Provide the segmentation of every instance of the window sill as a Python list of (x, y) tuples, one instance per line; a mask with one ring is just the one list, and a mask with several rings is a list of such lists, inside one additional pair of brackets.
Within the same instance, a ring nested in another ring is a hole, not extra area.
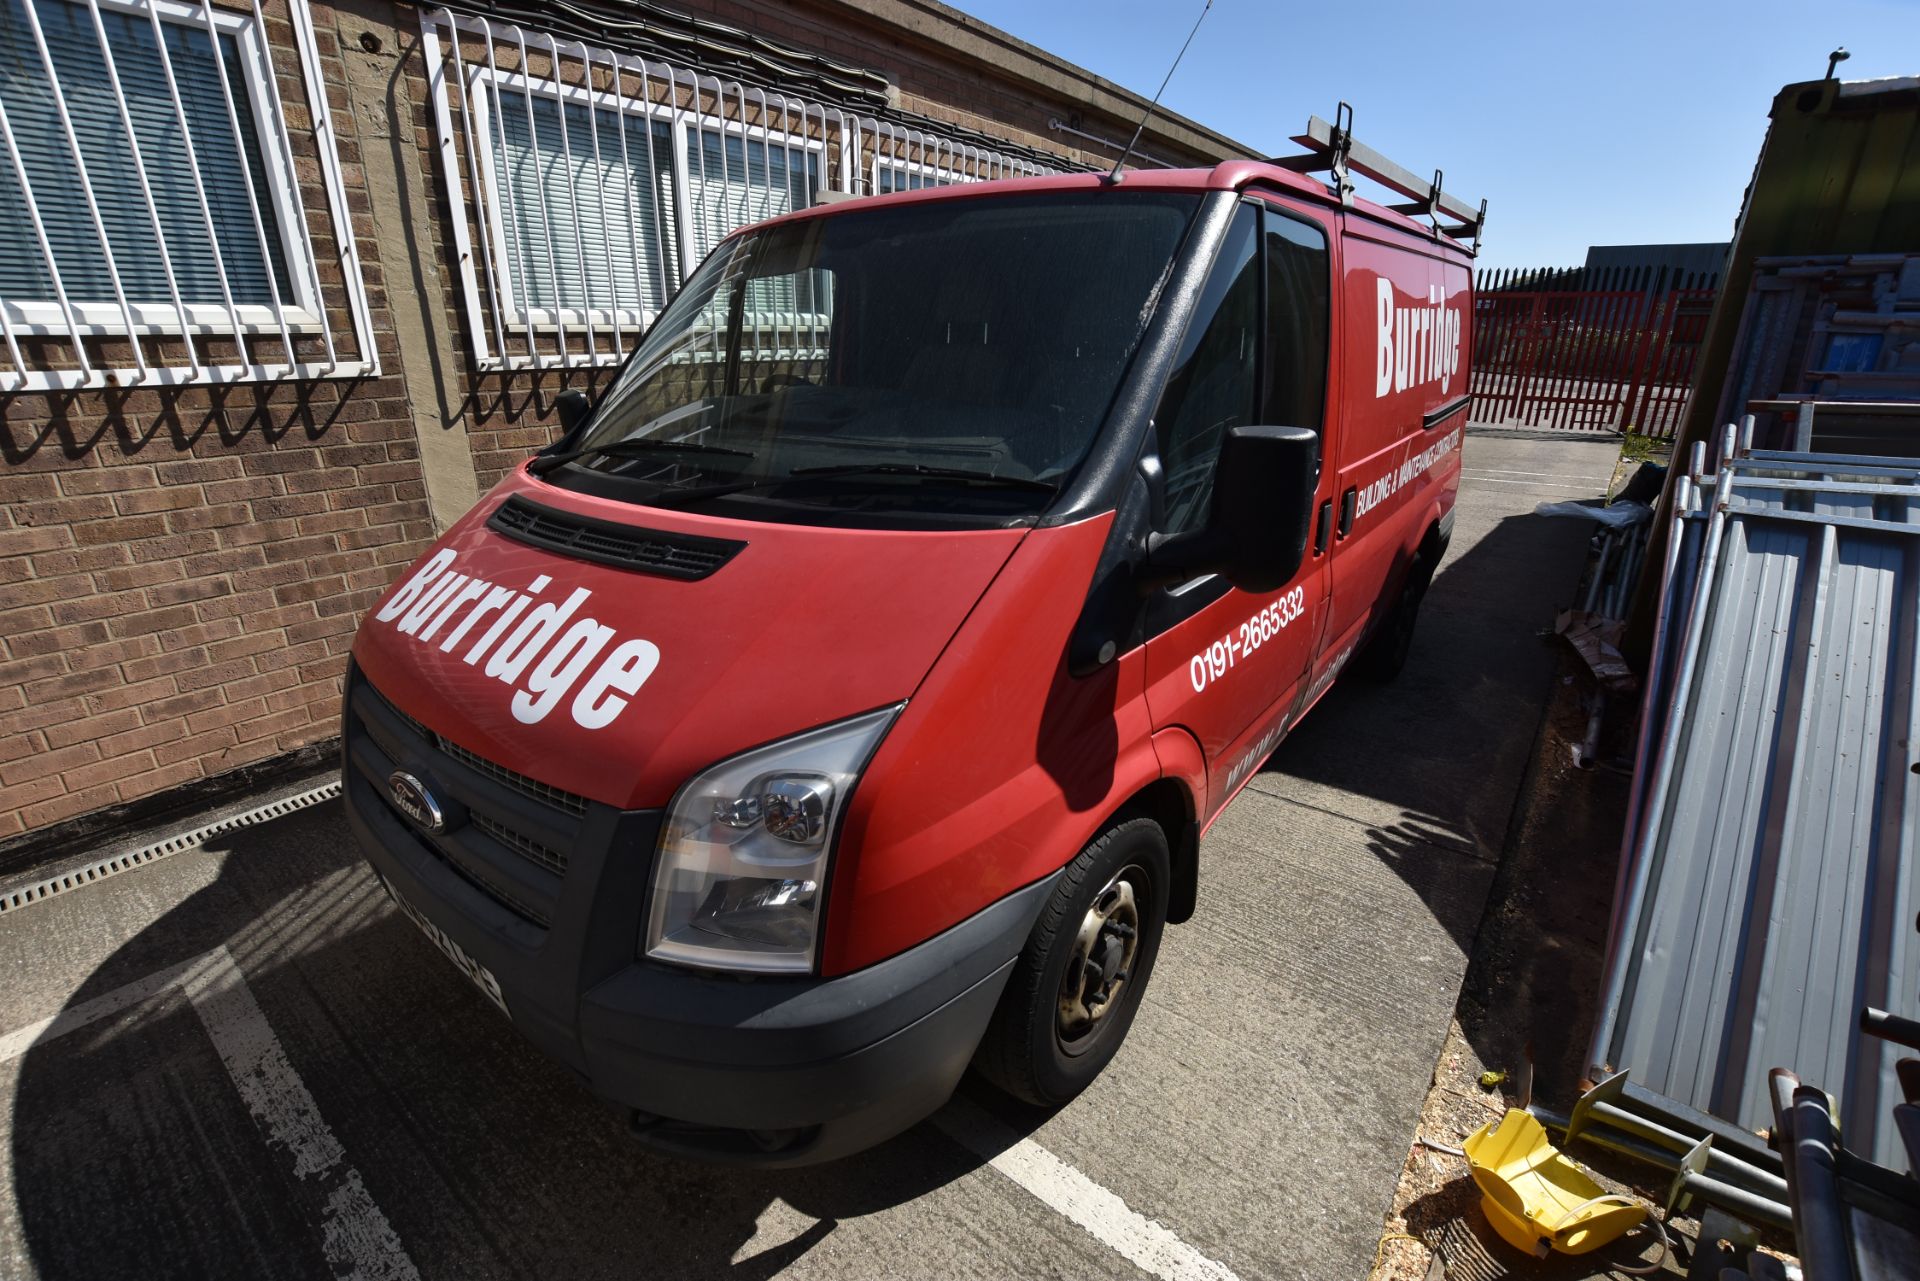
[[(185, 333), (195, 337), (225, 337), (234, 335), (236, 314), (239, 334), (258, 337), (279, 337), (283, 324), (270, 306), (238, 304), (231, 313), (224, 305), (190, 304), (185, 307), (187, 323), (183, 332), (179, 311), (170, 304), (132, 303), (133, 335), (140, 337), (178, 337)], [(84, 303), (72, 305), (75, 324), (70, 329), (64, 312), (55, 302), (17, 302), (8, 300), (0, 308), (15, 338), (69, 339), (73, 337), (124, 338), (129, 334), (126, 316), (117, 304)], [(295, 336), (318, 336), (324, 331), (320, 316), (305, 308), (287, 304), (283, 309), (286, 333)]]

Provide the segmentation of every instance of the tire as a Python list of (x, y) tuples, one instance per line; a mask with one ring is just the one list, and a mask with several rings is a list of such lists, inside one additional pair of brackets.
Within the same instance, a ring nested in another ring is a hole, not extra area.
[(1113, 1057), (1125, 1037), (1149, 979), (1165, 926), (1170, 884), (1170, 853), (1165, 832), (1153, 819), (1137, 818), (1114, 823), (1093, 840), (1067, 867), (1020, 954), (973, 1063), (983, 1077), (1014, 1098), (1042, 1107), (1060, 1107), (1086, 1088)]
[(1434, 573), (1434, 558), (1423, 549), (1409, 567), (1398, 598), (1354, 663), (1354, 671), (1366, 679), (1379, 683), (1391, 682), (1403, 670), (1410, 653), (1420, 606)]

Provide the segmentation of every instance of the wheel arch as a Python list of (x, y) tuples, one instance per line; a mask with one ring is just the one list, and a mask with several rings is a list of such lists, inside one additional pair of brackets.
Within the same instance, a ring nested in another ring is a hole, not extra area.
[(1115, 810), (1106, 826), (1141, 817), (1151, 818), (1163, 829), (1169, 849), (1171, 878), (1167, 919), (1169, 924), (1183, 923), (1194, 915), (1197, 898), (1199, 826), (1193, 795), (1182, 779), (1162, 777), (1139, 789)]
[(1450, 541), (1452, 529), (1451, 513), (1442, 513), (1437, 508), (1428, 515), (1425, 529), (1416, 551), (1416, 556), (1432, 566), (1437, 566)]
[(1418, 540), (1402, 547), (1392, 568), (1386, 588), (1378, 600), (1369, 629), (1369, 634), (1391, 613), (1388, 603), (1398, 598), (1407, 581), (1407, 576), (1423, 565), (1429, 580), (1445, 552), (1451, 532), (1451, 521), (1443, 517), (1436, 505), (1424, 518), (1423, 531)]

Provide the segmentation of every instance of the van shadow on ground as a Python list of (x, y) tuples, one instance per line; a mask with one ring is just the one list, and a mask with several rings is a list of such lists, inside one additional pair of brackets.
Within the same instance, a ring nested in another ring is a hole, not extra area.
[[(928, 1123), (858, 1159), (796, 1172), (756, 1172), (698, 1166), (648, 1155), (568, 1071), (536, 1052), (393, 910), (357, 855), (337, 804), (326, 804), (222, 838), (221, 844), (88, 889), (86, 910), (146, 918), (142, 902), (207, 859), (219, 873), (131, 938), (90, 974), (69, 1004), (76, 1006), (220, 946), (229, 951), (350, 1166), (423, 1276), (626, 1276), (638, 1269), (675, 1277), (767, 1278), (819, 1248), (839, 1271), (864, 1253), (868, 1271), (886, 1272), (900, 1233), (915, 1236), (915, 1269), (935, 1275), (1022, 1257), (993, 1233), (933, 1231), (952, 1203), (913, 1201), (980, 1168), (983, 1150)], [(0, 1258), (13, 1231), (38, 1276), (330, 1276), (325, 1224), (340, 1225), (325, 1179), (298, 1176), (287, 1148), (262, 1134), (194, 1008), (177, 992), (33, 1047), (8, 1069), (18, 1074), (9, 1134), (16, 1226), (0, 1225)], [(1352, 820), (1370, 853), (1404, 879), (1465, 952), (1469, 950), (1556, 666), (1542, 639), (1556, 597), (1571, 594), (1585, 532), (1567, 523), (1514, 515), (1441, 566), (1406, 673), (1385, 688), (1343, 681), (1282, 747), (1253, 786)], [(972, 1101), (991, 1109), (1007, 1144), (1045, 1120), (967, 1084)], [(893, 1209), (884, 1231), (839, 1234), (852, 1221)], [(65, 910), (58, 899), (30, 910), (54, 920)], [(939, 1249), (971, 1251), (944, 1268)]]
[(1555, 640), (1545, 634), (1575, 591), (1588, 534), (1583, 523), (1528, 514), (1507, 516), (1472, 544), (1446, 558), (1426, 598), (1409, 662), (1396, 681), (1378, 685), (1353, 676), (1340, 681), (1270, 758), (1252, 785), (1266, 793), (1345, 817), (1362, 826), (1368, 851), (1407, 882), (1465, 954), (1471, 956), (1494, 870), (1501, 860), (1542, 717), (1561, 670)]
[[(858, 1159), (802, 1171), (764, 1172), (701, 1166), (649, 1155), (569, 1071), (533, 1050), (390, 905), (354, 849), (338, 803), (329, 803), (222, 838), (219, 847), (173, 860), (222, 859), (219, 875), (120, 948), (88, 977), (70, 1008), (224, 945), (342, 1152), (423, 1276), (591, 1276), (770, 1277), (833, 1235), (840, 1223), (906, 1203), (981, 1166), (984, 1155), (925, 1124)], [(31, 1048), (19, 1061), (10, 1137), (16, 1231), (38, 1277), (332, 1277), (324, 1239), (352, 1220), (328, 1204), (343, 1171), (302, 1179), (288, 1147), (270, 1139), (249, 1112), (195, 1009), (178, 990)], [(984, 1097), (1009, 1144), (1045, 1118)], [(85, 892), (136, 893), (130, 877)]]

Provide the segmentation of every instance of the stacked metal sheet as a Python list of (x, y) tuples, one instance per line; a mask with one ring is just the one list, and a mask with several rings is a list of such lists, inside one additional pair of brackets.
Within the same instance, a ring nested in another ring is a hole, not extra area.
[(1598, 1024), (1590, 1058), (1673, 1098), (1756, 1129), (1773, 1120), (1767, 1071), (1786, 1066), (1838, 1098), (1848, 1146), (1886, 1163), (1905, 1162), (1888, 1117), (1899, 1095), (1891, 1049), (1861, 1037), (1854, 1024), (1863, 1005), (1920, 1015), (1920, 849), (1920, 467), (1884, 459), (1738, 448), (1730, 427), (1715, 472), (1698, 453), (1676, 504)]

